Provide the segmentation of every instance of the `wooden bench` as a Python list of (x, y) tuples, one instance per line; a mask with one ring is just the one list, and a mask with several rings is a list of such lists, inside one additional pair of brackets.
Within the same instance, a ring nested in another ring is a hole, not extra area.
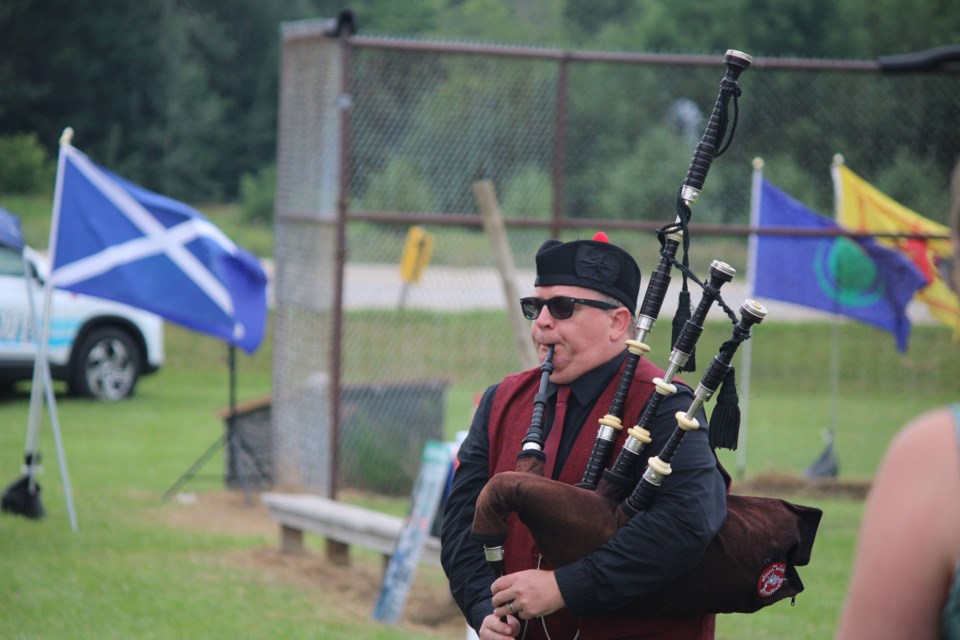
[[(335, 564), (349, 565), (349, 545), (358, 545), (383, 553), (384, 567), (389, 564), (404, 524), (403, 518), (310, 494), (295, 494), (261, 493), (261, 499), (267, 507), (269, 516), (281, 525), (280, 548), (286, 552), (298, 552), (303, 550), (303, 532), (310, 532), (325, 536), (327, 558)], [(440, 540), (434, 536), (427, 536), (420, 555), (420, 562), (440, 565)]]

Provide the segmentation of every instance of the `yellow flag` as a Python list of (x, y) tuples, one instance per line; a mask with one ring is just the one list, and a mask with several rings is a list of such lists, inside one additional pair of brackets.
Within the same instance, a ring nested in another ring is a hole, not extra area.
[[(841, 164), (834, 164), (832, 171), (837, 201), (837, 223), (851, 230), (878, 233), (904, 233), (949, 236), (948, 227), (921, 216), (884, 194)], [(952, 254), (950, 239), (878, 238), (879, 241), (900, 251), (917, 266), (929, 283), (916, 296), (928, 305), (932, 316), (944, 324), (953, 328), (955, 337), (960, 337), (960, 301), (945, 282), (945, 272)]]

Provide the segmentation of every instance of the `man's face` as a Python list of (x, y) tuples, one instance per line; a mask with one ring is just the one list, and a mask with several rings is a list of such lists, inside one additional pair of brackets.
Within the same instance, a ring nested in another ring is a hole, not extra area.
[[(588, 371), (609, 360), (622, 350), (632, 318), (630, 313), (624, 306), (610, 311), (578, 304), (570, 318), (559, 320), (553, 317), (545, 305), (531, 325), (531, 336), (541, 361), (545, 358), (548, 345), (555, 345), (553, 363), (555, 368), (549, 380), (558, 384), (567, 384)], [(546, 300), (558, 296), (565, 296), (595, 300), (601, 300), (605, 297), (593, 290), (580, 287), (559, 285), (535, 288), (533, 295)]]

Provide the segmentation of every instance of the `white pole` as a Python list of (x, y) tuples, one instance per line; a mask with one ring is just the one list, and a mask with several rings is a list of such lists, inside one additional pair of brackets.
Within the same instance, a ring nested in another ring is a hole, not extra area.
[(830, 373), (831, 395), (830, 434), (831, 438), (835, 434), (837, 422), (839, 401), (839, 350), (840, 346), (839, 341), (839, 320), (835, 314), (832, 324), (831, 337), (832, 346), (831, 350)]
[[(50, 415), (51, 423), (68, 511), (68, 515), (72, 530), (77, 531), (77, 519), (73, 499), (71, 486), (61, 434), (52, 379), (48, 359), (38, 357), (41, 350), (38, 345), (38, 355), (35, 362), (33, 384), (31, 391), (31, 417), (33, 416), (35, 397), (39, 399), (38, 389), (42, 385)], [(30, 325), (33, 329), (34, 336), (39, 335), (42, 331), (38, 332), (36, 322), (37, 317), (33, 295), (32, 278), (27, 268), (26, 258), (24, 258), (27, 291), (29, 303)], [(31, 423), (28, 429), (33, 428), (35, 433), (32, 451), (38, 451), (38, 431), (35, 424), (39, 422), (39, 417)], [(31, 474), (31, 485), (36, 481)], [(38, 370), (41, 374), (38, 382)], [(48, 318), (44, 322), (48, 324)]]
[[(839, 318), (834, 314), (831, 336), (831, 350), (830, 373), (831, 396), (830, 430), (829, 428), (830, 441), (834, 440), (837, 425), (839, 401), (839, 358)], [(843, 196), (839, 168), (845, 163), (842, 154), (835, 154), (831, 167), (831, 173), (834, 189), (834, 210), (835, 220), (839, 225), (839, 220)]]
[(40, 472), (39, 461), (39, 426), (42, 415), (42, 386), (43, 382), (40, 353), (41, 349), (39, 337), (42, 332), (41, 328), (37, 323), (30, 273), (26, 256), (22, 253), (26, 290), (28, 299), (29, 325), (32, 339), (36, 346), (35, 350), (36, 354), (32, 380), (27, 429), (25, 448), (26, 452), (26, 458), (24, 466), (24, 473), (29, 477), (29, 493), (34, 494), (36, 490), (36, 475)]
[[(747, 461), (747, 450), (749, 427), (749, 411), (752, 356), (751, 340), (747, 340), (741, 347), (740, 364), (741, 412), (740, 442), (737, 451), (737, 476), (741, 481), (744, 477)], [(751, 225), (755, 228), (759, 226), (759, 207), (762, 178), (763, 160), (758, 157), (753, 160), (753, 171), (751, 193)], [(757, 249), (757, 233), (751, 233), (748, 240), (748, 263), (747, 267), (748, 277), (748, 297), (753, 298), (756, 273)]]
[[(55, 260), (58, 224), (61, 204), (65, 159), (74, 131), (69, 127), (64, 130), (60, 140), (60, 150), (54, 197), (50, 238), (48, 248), (51, 268), (44, 282), (44, 298), (33, 378), (30, 412), (28, 423), (28, 448), (31, 430), (33, 430), (34, 440), (38, 439), (37, 427), (42, 409), (40, 405), (40, 384), (44, 387), (47, 404), (50, 411), (52, 427), (71, 528), (77, 531), (77, 522), (66, 459), (60, 431), (48, 362), (48, 347), (50, 328), (50, 312), (52, 304), (52, 293), (53, 265)], [(32, 289), (29, 296), (33, 316)]]

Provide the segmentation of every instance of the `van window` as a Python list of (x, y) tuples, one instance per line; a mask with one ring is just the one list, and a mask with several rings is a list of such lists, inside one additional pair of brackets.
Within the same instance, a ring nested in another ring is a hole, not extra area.
[(24, 273), (24, 268), (22, 256), (11, 248), (0, 246), (0, 275), (5, 276), (17, 276), (22, 277)]

